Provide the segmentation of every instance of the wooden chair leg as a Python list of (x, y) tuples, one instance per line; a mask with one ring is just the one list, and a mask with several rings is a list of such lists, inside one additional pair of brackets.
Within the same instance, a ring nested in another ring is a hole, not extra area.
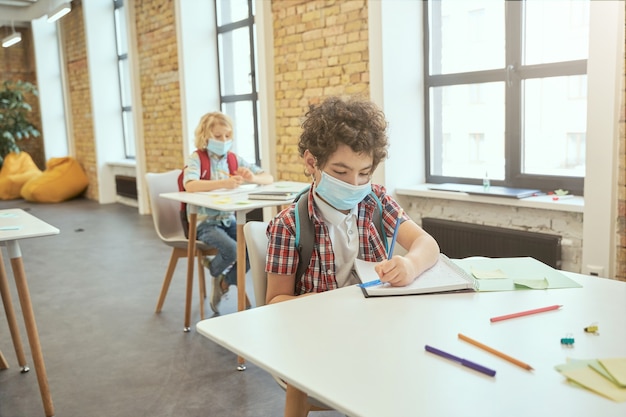
[(284, 417), (307, 417), (309, 412), (310, 406), (308, 402), (308, 398), (307, 394), (288, 384), (286, 389), (286, 393), (285, 408)]
[(9, 367), (9, 365), (2, 353), (2, 351), (0, 351), (0, 370), (8, 369)]
[(201, 279), (200, 282), (200, 292), (203, 298), (206, 299), (207, 295), (206, 290), (206, 281), (205, 277), (206, 277), (203, 263), (202, 262), (206, 254), (200, 251), (199, 251), (197, 256), (198, 258), (198, 268), (200, 275)]
[(21, 372), (24, 373), (29, 371), (20, 334), (17, 320), (11, 297), (6, 271), (4, 265), (4, 261), (2, 257), (2, 253), (0, 250), (0, 293), (5, 311), (6, 316), (18, 363), (21, 368)]
[(160, 313), (166, 297), (173, 275), (178, 259), (180, 256), (176, 248), (174, 248), (172, 252), (165, 277), (159, 297), (156, 308), (156, 313)]
[(203, 255), (201, 251), (198, 251), (196, 255), (197, 260), (198, 264), (198, 270), (199, 290), (200, 312), (200, 319), (203, 320), (205, 319), (204, 311), (204, 307), (206, 295), (205, 275), (204, 271), (204, 267), (202, 261)]

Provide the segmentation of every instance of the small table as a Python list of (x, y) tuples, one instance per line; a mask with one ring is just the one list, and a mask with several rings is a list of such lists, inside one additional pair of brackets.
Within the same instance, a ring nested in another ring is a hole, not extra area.
[(246, 214), (254, 209), (268, 207), (278, 206), (291, 204), (292, 199), (284, 200), (252, 200), (248, 199), (249, 192), (257, 192), (263, 190), (299, 191), (311, 185), (307, 183), (286, 181), (281, 181), (268, 185), (254, 188), (244, 187), (234, 190), (220, 190), (209, 192), (177, 192), (160, 194), (161, 197), (187, 203), (190, 209), (188, 258), (187, 273), (187, 305), (185, 313), (184, 331), (190, 331), (190, 309), (192, 293), (192, 287), (194, 268), (194, 256), (196, 249), (196, 229), (197, 207), (204, 207), (224, 211), (232, 211), (236, 212), (237, 234), (237, 277), (238, 299), (238, 311), (245, 310), (245, 300), (246, 250), (243, 227), (246, 222)]
[[(19, 209), (0, 210), (0, 240), (7, 249), (15, 281), (36, 373), (46, 417), (54, 416), (54, 408), (49, 388), (45, 366), (33, 309), (19, 244), (20, 239), (39, 237), (58, 234), (60, 230)], [(22, 368), (22, 372), (28, 371), (22, 345), (10, 295), (7, 276), (0, 250), (0, 290), (11, 335), (19, 364)]]
[[(626, 282), (604, 279), (563, 272), (583, 286), (582, 288), (446, 294), (366, 298), (358, 287), (352, 286), (202, 321), (196, 327), (199, 333), (257, 365), (271, 374), (344, 414), (351, 416), (439, 416), (524, 417), (534, 415), (620, 417), (626, 415), (626, 403), (617, 403), (586, 390), (569, 385), (554, 367), (571, 359), (626, 357)], [(495, 378), (487, 376), (424, 351), (427, 344), (497, 370)], [(535, 371), (528, 371), (456, 338), (460, 332), (531, 365)], [(554, 304), (564, 305), (559, 310), (493, 323), (489, 319), (494, 316), (546, 306)], [(576, 339), (573, 347), (562, 346), (559, 339), (571, 332)], [(594, 322), (599, 324), (599, 335), (585, 333), (583, 329)]]

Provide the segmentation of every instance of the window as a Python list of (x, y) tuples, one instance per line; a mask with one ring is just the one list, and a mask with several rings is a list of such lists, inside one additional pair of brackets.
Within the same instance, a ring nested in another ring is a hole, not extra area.
[(586, 96), (589, 7), (589, 0), (519, 1), (470, 0), (463, 2), (452, 0), (424, 1), (425, 59), (426, 180), (433, 183), (454, 182), (479, 185), (486, 173), (494, 185), (551, 190), (562, 188), (582, 195), (585, 170), (585, 155), (587, 100)]
[(114, 6), (114, 22), (115, 26), (117, 55), (120, 96), (120, 106), (123, 132), (123, 136), (125, 155), (125, 159), (136, 159), (136, 152), (133, 119), (131, 102), (132, 104), (130, 78), (130, 71), (128, 57), (127, 22), (124, 7), (124, 0), (113, 0)]
[(256, 77), (256, 45), (254, 17), (255, 13), (253, 0), (215, 0), (217, 24), (221, 110), (233, 119), (235, 134), (234, 146), (238, 154), (248, 161), (260, 164), (261, 159), (259, 142), (258, 89)]

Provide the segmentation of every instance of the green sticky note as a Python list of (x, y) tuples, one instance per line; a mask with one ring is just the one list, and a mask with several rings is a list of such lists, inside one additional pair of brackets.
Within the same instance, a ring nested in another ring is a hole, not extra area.
[(521, 286), (533, 289), (547, 289), (549, 286), (549, 281), (545, 278), (540, 279), (513, 279), (515, 286)]
[(474, 277), (478, 279), (499, 279), (508, 278), (505, 272), (500, 269), (494, 270), (479, 270), (472, 267), (471, 272)]

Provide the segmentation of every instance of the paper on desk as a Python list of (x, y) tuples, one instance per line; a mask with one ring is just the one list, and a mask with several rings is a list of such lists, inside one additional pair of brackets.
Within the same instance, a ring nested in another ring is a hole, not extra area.
[[(582, 286), (559, 271), (531, 257), (497, 258), (472, 257), (462, 259), (452, 259), (453, 262), (466, 271), (470, 273), (474, 271), (492, 271), (501, 270), (506, 277), (499, 279), (477, 279), (479, 291), (508, 291), (517, 289), (544, 288), (542, 283), (535, 282), (538, 278), (548, 280), (547, 288), (577, 288)], [(524, 286), (515, 286), (516, 282)]]
[(549, 288), (549, 281), (545, 278), (541, 278), (537, 279), (514, 279), (513, 281), (516, 287), (520, 286), (532, 289), (545, 289)]
[(626, 357), (622, 358), (606, 358), (598, 360), (602, 366), (611, 376), (616, 382), (619, 385), (623, 388), (626, 388)]
[[(444, 254), (440, 254), (438, 262), (415, 279), (411, 284), (401, 287), (395, 287), (388, 284), (362, 288), (366, 297), (381, 296), (408, 295), (424, 294), (453, 291), (474, 291), (474, 280), (472, 276), (458, 267), (447, 258)], [(376, 262), (367, 262), (360, 259), (355, 259), (355, 271), (361, 282), (367, 282), (377, 280), (379, 277), (375, 270)]]
[(243, 184), (236, 188), (232, 189), (223, 188), (211, 191), (201, 192), (197, 193), (210, 196), (216, 196), (216, 197), (220, 196), (236, 194), (246, 193), (258, 187), (258, 184)]
[(584, 387), (598, 394), (617, 402), (626, 402), (626, 388), (621, 388), (603, 376), (591, 367), (584, 364), (574, 364), (562, 365), (556, 368), (561, 371), (560, 373)]
[(478, 279), (496, 279), (509, 278), (503, 271), (499, 269), (493, 270), (480, 270), (472, 267), (471, 272), (474, 277)]

